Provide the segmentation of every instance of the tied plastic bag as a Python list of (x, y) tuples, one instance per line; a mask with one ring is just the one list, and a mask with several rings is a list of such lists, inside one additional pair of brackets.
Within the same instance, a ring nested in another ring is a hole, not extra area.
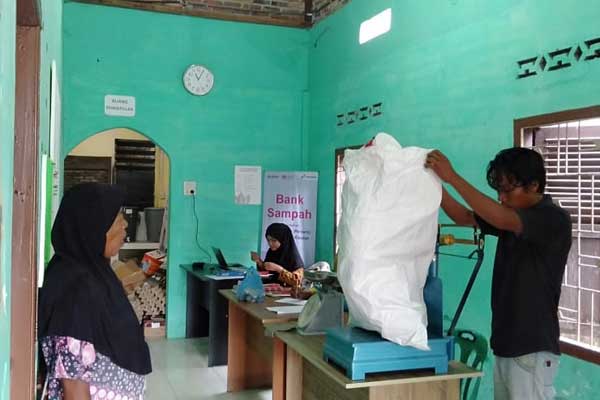
[(249, 268), (244, 279), (240, 281), (238, 285), (234, 289), (238, 301), (258, 303), (264, 302), (265, 297), (265, 293), (261, 278), (257, 270), (253, 268)]
[(403, 148), (392, 136), (380, 132), (368, 146), (358, 150), (346, 150), (344, 160), (346, 179), (342, 193), (342, 213), (339, 228), (339, 260), (338, 277), (348, 304), (352, 324), (368, 330), (378, 331), (384, 338), (399, 344), (427, 350), (427, 317), (423, 291), (429, 267), (434, 255), (437, 230), (438, 211), (441, 201), (441, 183), (434, 173), (423, 167), (428, 150), (414, 147)]

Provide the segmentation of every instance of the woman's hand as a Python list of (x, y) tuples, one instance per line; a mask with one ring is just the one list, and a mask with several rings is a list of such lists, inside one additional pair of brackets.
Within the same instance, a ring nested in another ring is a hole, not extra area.
[(253, 251), (250, 252), (250, 253), (252, 261), (253, 261), (258, 264), (262, 264), (262, 261), (258, 253)]
[(291, 297), (303, 300), (305, 300), (309, 298), (314, 294), (317, 292), (313, 290), (304, 290), (301, 285), (296, 286), (292, 287), (291, 293)]
[(284, 268), (277, 264), (272, 262), (264, 262), (263, 265), (266, 270), (278, 273), (282, 272), (284, 269)]

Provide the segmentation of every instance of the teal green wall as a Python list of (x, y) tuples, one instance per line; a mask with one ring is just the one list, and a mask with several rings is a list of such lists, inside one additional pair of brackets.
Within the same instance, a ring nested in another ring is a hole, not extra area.
[(0, 400), (8, 400), (10, 385), (10, 301), (11, 267), (12, 206), (13, 172), (14, 128), (15, 59), (16, 9), (14, 1), (0, 1), (0, 147)]
[[(307, 169), (320, 171), (318, 258), (332, 261), (334, 148), (362, 143), (381, 130), (393, 134), (405, 145), (440, 148), (452, 159), (457, 170), (487, 193), (483, 168), (498, 150), (512, 145), (512, 125), (514, 118), (600, 104), (600, 92), (592, 89), (600, 83), (600, 61), (581, 62), (569, 69), (516, 81), (515, 61), (600, 36), (597, 23), (600, 11), (595, 1), (435, 1), (413, 2), (356, 0), (309, 31), (181, 17), (67, 3), (64, 7), (64, 45), (63, 120), (64, 154), (86, 138), (107, 128), (126, 127), (139, 131), (159, 143), (171, 159), (171, 208), (168, 295), (168, 337), (185, 335), (185, 276), (176, 266), (203, 257), (193, 241), (194, 225), (191, 199), (181, 195), (183, 180), (198, 180), (199, 240), (203, 246), (218, 245), (232, 261), (247, 262), (247, 251), (256, 247), (259, 239), (260, 206), (240, 207), (233, 205), (233, 168), (235, 164), (262, 165), (264, 169)], [(557, 382), (558, 394), (565, 398), (591, 399), (600, 388), (597, 367), (564, 355)], [(461, 325), (489, 335), (489, 297), (494, 241), (487, 243), (487, 258), (461, 320)], [(445, 288), (446, 315), (452, 316), (473, 264), (443, 257), (440, 261)], [(195, 97), (186, 93), (181, 84), (181, 74), (190, 63), (204, 63), (215, 72), (215, 89), (207, 97)], [(357, 45), (359, 23), (391, 5), (394, 11), (392, 32), (361, 46)], [(110, 118), (103, 115), (103, 97), (107, 94), (135, 95), (138, 114), (133, 118)], [(385, 115), (350, 126), (335, 127), (335, 115), (383, 100)], [(492, 368), (488, 362), (480, 398), (492, 398)]]
[[(581, 62), (568, 69), (516, 81), (516, 61), (600, 36), (600, 8), (596, 0), (482, 1), (478, 0), (427, 1), (356, 0), (312, 29), (309, 60), (310, 134), (306, 139), (309, 150), (307, 168), (320, 171), (318, 238), (317, 253), (319, 258), (331, 260), (333, 235), (333, 194), (334, 148), (363, 143), (381, 130), (396, 136), (401, 144), (440, 149), (448, 155), (457, 170), (480, 188), (491, 194), (485, 183), (484, 172), (488, 161), (501, 149), (513, 145), (513, 119), (528, 116), (600, 104), (600, 61)], [(560, 397), (576, 399), (597, 399), (600, 386), (597, 366), (564, 355), (556, 384)], [(489, 335), (491, 270), (496, 242), (487, 242), (486, 261), (461, 319), (461, 325)], [(445, 291), (446, 315), (453, 314), (473, 265), (442, 256), (440, 262)], [(389, 33), (361, 46), (357, 43), (360, 22), (391, 6), (393, 10), (392, 28)], [(336, 127), (336, 114), (379, 102), (384, 101), (384, 115), (352, 126)], [(492, 398), (492, 363), (487, 364), (480, 399)]]
[[(41, 5), (42, 25), (40, 42), (39, 103), (39, 135), (38, 182), (39, 192), (53, 193), (46, 188), (52, 187), (52, 177), (47, 177), (46, 187), (42, 188), (42, 176), (48, 175), (46, 170), (42, 171), (42, 158), (44, 154), (48, 155), (48, 164), (57, 160), (59, 171), (62, 167), (62, 159), (54, 160), (50, 146), (52, 95), (51, 91), (52, 83), (52, 62), (57, 66), (55, 71), (59, 89), (58, 93), (59, 105), (53, 105), (57, 109), (56, 114), (57, 121), (61, 122), (60, 107), (62, 92), (62, 21), (63, 1), (42, 1)], [(50, 238), (51, 218), (47, 211), (52, 208), (52, 199), (48, 198), (45, 210), (41, 210), (41, 199), (38, 199), (38, 215), (47, 214), (46, 227), (45, 248), (47, 252), (45, 259), (49, 258), (51, 249)], [(57, 145), (61, 147), (60, 132), (60, 127), (57, 131)]]
[(50, 150), (50, 109), (51, 67), (53, 59), (56, 63), (59, 86), (61, 86), (62, 72), (62, 19), (63, 1), (41, 1), (42, 13), (42, 25), (40, 49), (40, 115), (39, 128), (40, 154), (44, 153), (48, 154)]
[[(233, 173), (235, 165), (261, 165), (264, 170), (295, 170), (301, 168), (304, 95), (307, 85), (308, 55), (307, 44), (309, 33), (303, 30), (211, 20), (70, 3), (64, 5), (63, 27), (64, 39), (63, 124), (64, 155), (86, 138), (100, 131), (117, 127), (131, 128), (149, 137), (165, 150), (170, 159), (171, 167), (167, 325), (169, 338), (185, 336), (186, 274), (177, 266), (203, 258), (194, 241), (195, 224), (192, 209), (192, 198), (183, 196), (183, 180), (198, 181), (197, 209), (199, 220), (199, 241), (204, 247), (219, 246), (230, 261), (249, 263), (249, 251), (258, 248), (260, 229), (260, 206), (235, 206), (234, 201)], [(192, 63), (205, 64), (215, 73), (214, 91), (204, 97), (191, 96), (183, 89), (181, 77), (186, 67)], [(136, 96), (136, 116), (132, 118), (103, 116), (105, 94)]]

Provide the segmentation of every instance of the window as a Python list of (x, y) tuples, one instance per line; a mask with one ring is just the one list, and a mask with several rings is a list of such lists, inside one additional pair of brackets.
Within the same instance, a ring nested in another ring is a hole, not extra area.
[(363, 44), (373, 39), (386, 33), (390, 30), (391, 26), (392, 16), (392, 12), (391, 8), (389, 8), (369, 19), (361, 23), (359, 33), (359, 44)]
[(341, 217), (342, 207), (341, 200), (342, 202), (342, 189), (346, 178), (343, 163), (344, 153), (346, 149), (358, 149), (363, 147), (359, 145), (335, 149), (335, 170), (334, 215), (334, 253), (335, 257), (334, 266), (337, 270), (337, 255), (338, 251), (337, 230)]
[(573, 242), (563, 280), (561, 297), (559, 307), (559, 319), (561, 334), (561, 350), (566, 353), (596, 363), (600, 363), (600, 106), (584, 109), (568, 111), (523, 119), (515, 121), (515, 145), (534, 149), (543, 155), (547, 172), (546, 193), (551, 195), (554, 201), (570, 213), (572, 222)]

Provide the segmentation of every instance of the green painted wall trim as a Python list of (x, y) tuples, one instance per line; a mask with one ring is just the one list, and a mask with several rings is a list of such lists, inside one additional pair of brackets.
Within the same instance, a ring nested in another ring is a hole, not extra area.
[(2, 40), (0, 46), (0, 400), (9, 400), (10, 392), (10, 309), (11, 266), (13, 175), (15, 88), (15, 52), (16, 30), (16, 7), (14, 1), (0, 1), (0, 36)]
[[(494, 197), (485, 180), (484, 172), (488, 161), (501, 149), (512, 146), (513, 119), (600, 104), (600, 61), (581, 62), (568, 69), (544, 73), (536, 77), (517, 80), (516, 61), (600, 36), (597, 22), (600, 17), (600, 8), (595, 0), (569, 1), (554, 0), (430, 1), (371, 0), (354, 1), (312, 29), (309, 59), (309, 88), (311, 104), (310, 133), (308, 139), (308, 169), (320, 172), (317, 257), (331, 261), (333, 257), (333, 216), (334, 148), (364, 143), (381, 130), (394, 135), (402, 145), (441, 149), (450, 157), (456, 169), (477, 186)], [(594, 399), (600, 390), (597, 366), (564, 355), (556, 384), (559, 398)], [(490, 337), (490, 283), (495, 241), (488, 240), (485, 262), (460, 321), (461, 326), (474, 329)], [(441, 257), (440, 264), (447, 318), (452, 316), (474, 264)], [(390, 7), (393, 13), (391, 31), (361, 46), (357, 41), (361, 22)], [(336, 126), (336, 115), (382, 101), (384, 115), (350, 125)], [(479, 398), (492, 398), (492, 362), (486, 366)]]

